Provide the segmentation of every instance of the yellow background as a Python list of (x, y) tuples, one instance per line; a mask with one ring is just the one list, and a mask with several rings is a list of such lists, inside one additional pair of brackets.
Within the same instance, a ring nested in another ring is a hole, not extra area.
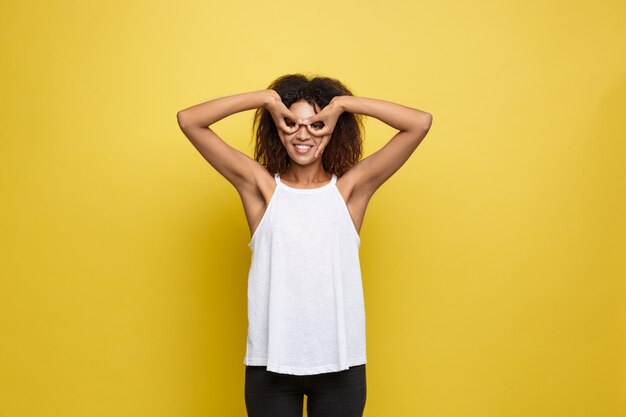
[[(408, 162), (377, 193), (370, 203), (362, 230), (361, 255), (366, 306), (368, 352), (366, 417), (622, 417), (626, 415), (626, 152), (624, 123), (626, 112), (626, 4), (622, 1), (411, 1), (126, 2), (4, 2), (1, 8), (2, 62), (1, 163), (0, 417), (245, 416), (243, 393), (249, 232), (237, 191), (204, 160), (178, 129), (176, 111), (212, 98), (265, 88), (276, 77), (296, 71), (340, 78), (357, 95), (393, 101), (430, 112), (434, 117), (431, 131)], [(251, 111), (235, 114), (213, 126), (230, 145), (252, 156)], [(396, 131), (374, 118), (366, 121), (365, 156), (381, 148)]]

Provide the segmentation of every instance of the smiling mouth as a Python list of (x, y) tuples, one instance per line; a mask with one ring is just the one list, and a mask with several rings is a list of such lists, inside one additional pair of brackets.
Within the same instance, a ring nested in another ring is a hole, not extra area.
[(309, 152), (313, 147), (312, 145), (301, 145), (295, 144), (293, 145), (297, 152), (301, 154), (305, 154)]

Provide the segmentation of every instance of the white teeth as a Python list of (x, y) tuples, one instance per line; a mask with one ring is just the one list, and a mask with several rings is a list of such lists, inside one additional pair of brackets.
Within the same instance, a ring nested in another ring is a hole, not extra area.
[(309, 148), (313, 146), (303, 145), (294, 145), (298, 148), (304, 150)]

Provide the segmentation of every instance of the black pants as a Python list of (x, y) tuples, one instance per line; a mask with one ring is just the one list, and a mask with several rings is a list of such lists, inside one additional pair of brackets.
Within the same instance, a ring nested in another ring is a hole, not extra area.
[(357, 366), (353, 366), (346, 370), (312, 375), (297, 375), (283, 374), (267, 371), (266, 366), (246, 366), (245, 375), (245, 400), (248, 417), (303, 417), (303, 395), (307, 394), (307, 417), (362, 417), (366, 399), (366, 375), (365, 364)]

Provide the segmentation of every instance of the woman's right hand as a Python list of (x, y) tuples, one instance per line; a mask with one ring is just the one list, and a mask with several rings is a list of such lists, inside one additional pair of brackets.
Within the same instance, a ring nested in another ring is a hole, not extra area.
[[(292, 134), (297, 131), (302, 123), (301, 119), (297, 117), (294, 113), (285, 106), (279, 94), (274, 90), (269, 90), (272, 99), (268, 100), (264, 107), (269, 111), (277, 127), (287, 134)], [(287, 123), (285, 119), (291, 120), (294, 124), (290, 126)]]

